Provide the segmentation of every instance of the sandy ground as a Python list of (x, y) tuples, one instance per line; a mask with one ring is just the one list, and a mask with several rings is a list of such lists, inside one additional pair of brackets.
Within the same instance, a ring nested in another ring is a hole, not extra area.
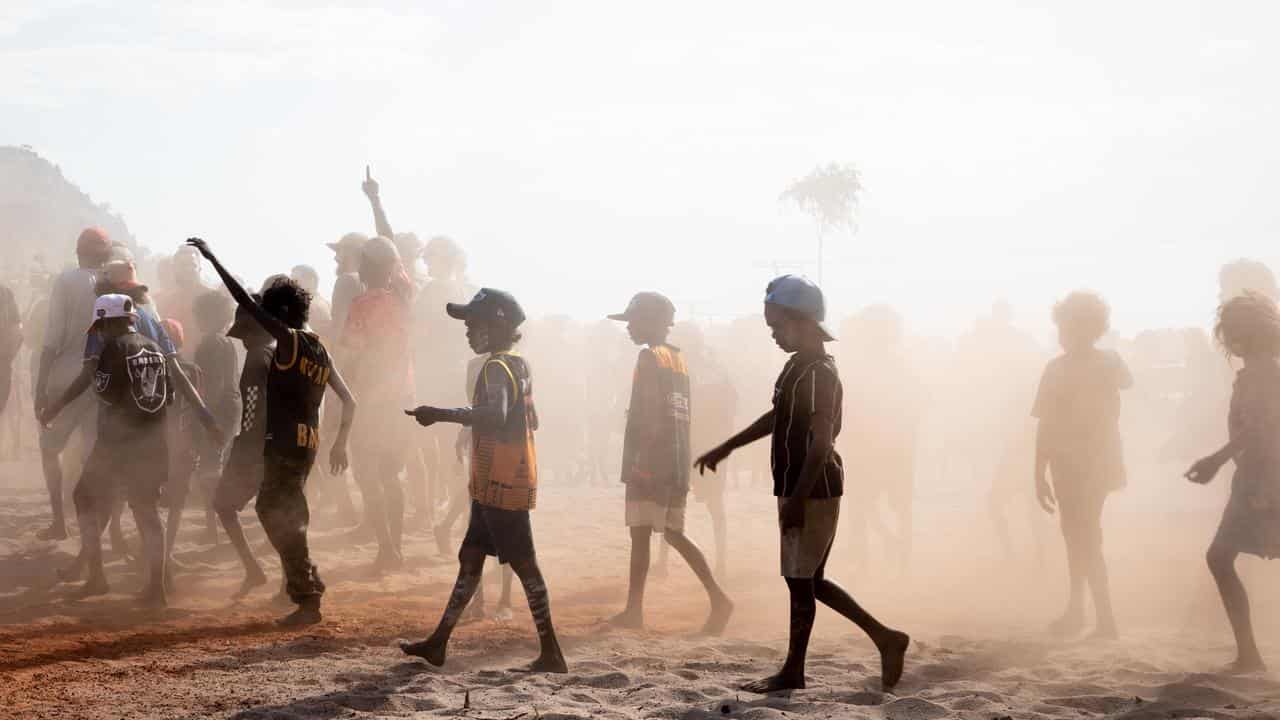
[[(739, 607), (725, 638), (696, 637), (706, 611), (705, 595), (673, 554), (670, 574), (651, 580), (646, 631), (609, 631), (599, 623), (623, 603), (626, 548), (619, 488), (548, 488), (535, 515), (535, 534), (571, 671), (564, 676), (522, 676), (506, 669), (535, 655), (534, 633), (517, 585), (515, 619), (475, 621), (458, 629), (447, 665), (441, 671), (402, 656), (395, 641), (425, 636), (434, 622), (454, 578), (455, 561), (436, 552), (427, 531), (415, 528), (406, 540), (407, 569), (381, 578), (368, 574), (375, 544), (352, 536), (320, 510), (313, 529), (313, 549), (329, 587), (324, 624), (299, 632), (280, 632), (269, 622), (281, 614), (265, 588), (240, 604), (225, 600), (239, 583), (239, 566), (225, 539), (217, 547), (200, 546), (202, 516), (189, 512), (176, 555), (187, 568), (170, 609), (147, 613), (131, 603), (140, 581), (122, 559), (107, 566), (114, 593), (84, 602), (69, 601), (52, 574), (75, 550), (75, 540), (46, 544), (34, 538), (48, 516), (32, 467), (0, 467), (0, 716), (18, 718), (254, 718), (453, 717), (493, 720), (524, 718), (942, 718), (1057, 718), (1280, 717), (1280, 684), (1270, 675), (1235, 677), (1212, 673), (1231, 659), (1233, 647), (1200, 558), (1213, 524), (1213, 513), (1143, 513), (1139, 524), (1120, 506), (1107, 520), (1133, 528), (1123, 539), (1113, 532), (1110, 551), (1124, 639), (1115, 643), (1055, 642), (1040, 631), (1062, 599), (1061, 559), (1052, 540), (1039, 557), (1026, 527), (1014, 526), (1020, 544), (1011, 560), (1002, 555), (978, 503), (961, 503), (945, 493), (919, 509), (916, 552), (911, 571), (902, 574), (882, 561), (859, 569), (837, 561), (833, 574), (882, 619), (914, 634), (905, 679), (893, 694), (880, 693), (878, 656), (852, 626), (821, 610), (809, 664), (809, 690), (769, 697), (740, 692), (737, 685), (775, 670), (785, 648), (786, 612), (766, 489), (734, 488), (730, 505), (735, 546), (727, 585)], [(1270, 611), (1280, 593), (1265, 563), (1245, 565), (1268, 657), (1280, 664), (1271, 642), (1280, 634)], [(694, 503), (689, 533), (706, 548), (710, 544), (709, 522)], [(250, 512), (251, 539), (266, 558), (270, 550)], [(496, 574), (488, 580), (490, 603), (497, 597)]]

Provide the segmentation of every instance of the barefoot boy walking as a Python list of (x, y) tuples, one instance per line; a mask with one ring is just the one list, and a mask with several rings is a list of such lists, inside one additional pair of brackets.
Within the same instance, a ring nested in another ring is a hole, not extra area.
[(447, 303), (447, 314), (466, 323), (466, 337), (474, 353), (488, 355), (476, 384), (471, 407), (452, 409), (424, 406), (404, 411), (425, 428), (439, 422), (450, 422), (473, 428), (470, 493), (472, 499), (469, 525), (459, 553), (460, 567), (457, 581), (435, 632), (425, 641), (400, 646), (406, 654), (422, 657), (437, 667), (444, 664), (449, 638), (480, 583), (486, 556), (495, 555), (501, 564), (509, 564), (522, 583), (539, 636), (540, 656), (524, 671), (564, 673), (568, 671), (552, 624), (548, 592), (535, 556), (530, 519), (536, 496), (537, 464), (533, 438), (538, 423), (532, 396), (532, 379), (528, 363), (512, 349), (521, 337), (517, 329), (526, 317), (516, 300), (506, 292), (483, 288), (466, 304)]
[(806, 278), (785, 274), (771, 282), (766, 290), (765, 318), (776, 344), (791, 356), (774, 385), (773, 408), (746, 429), (697, 459), (698, 472), (714, 469), (736, 449), (772, 435), (772, 466), (781, 535), (781, 569), (790, 593), (791, 614), (789, 651), (779, 673), (743, 686), (745, 691), (761, 693), (804, 688), (806, 652), (819, 601), (855, 623), (871, 638), (881, 653), (883, 687), (892, 689), (901, 677), (909, 636), (880, 624), (837, 584), (825, 577), (825, 569), (836, 531), (843, 486), (843, 467), (833, 445), (841, 427), (842, 387), (832, 357), (826, 353), (824, 343), (835, 339), (824, 326), (825, 302), (821, 290)]
[(722, 634), (734, 607), (715, 579), (703, 553), (684, 533), (690, 474), (690, 380), (682, 351), (666, 342), (674, 320), (675, 308), (668, 298), (656, 292), (642, 292), (635, 295), (624, 312), (608, 316), (612, 320), (626, 322), (629, 336), (636, 344), (644, 346), (637, 359), (624, 439), (621, 480), (626, 484), (625, 520), (631, 536), (630, 582), (626, 608), (609, 622), (617, 627), (643, 628), (643, 601), (650, 560), (651, 534), (657, 531), (684, 558), (707, 591), (712, 610), (702, 632), (714, 635)]

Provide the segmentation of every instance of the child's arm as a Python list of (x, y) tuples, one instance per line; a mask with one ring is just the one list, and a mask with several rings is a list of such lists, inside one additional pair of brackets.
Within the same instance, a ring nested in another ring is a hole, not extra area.
[(718, 465), (730, 456), (732, 452), (744, 446), (770, 435), (773, 431), (775, 410), (771, 409), (745, 429), (718, 446), (699, 457), (694, 464), (701, 476), (708, 469), (714, 474)]
[(238, 305), (251, 315), (275, 339), (281, 348), (292, 342), (291, 337), (292, 330), (279, 319), (263, 309), (225, 268), (214, 255), (205, 241), (199, 238), (189, 238), (187, 244), (197, 249), (211, 264)]
[(405, 410), (405, 414), (413, 417), (425, 428), (439, 422), (453, 423), (488, 431), (499, 429), (505, 425), (512, 402), (514, 390), (506, 370), (497, 362), (488, 362), (483, 371), (485, 384), (488, 389), (486, 405), (451, 409), (421, 406), (413, 410)]
[(804, 527), (804, 500), (811, 496), (818, 480), (823, 474), (827, 462), (833, 450), (834, 440), (834, 415), (831, 409), (823, 407), (819, 409), (811, 418), (811, 438), (804, 464), (793, 492), (784, 499), (780, 511), (780, 523), (783, 530)]
[(357, 403), (336, 366), (331, 368), (328, 384), (342, 402), (342, 412), (338, 435), (331, 450), (330, 461), (330, 470), (333, 475), (338, 475), (345, 471), (349, 465), (348, 454), (348, 442), (350, 431), (354, 421)]
[(178, 391), (196, 410), (201, 422), (216, 446), (221, 446), (225, 444), (225, 437), (212, 413), (183, 370), (175, 355), (166, 357), (166, 367)]
[(1036, 495), (1037, 500), (1045, 512), (1052, 514), (1056, 506), (1056, 498), (1047, 478), (1047, 473), (1049, 461), (1044, 436), (1044, 423), (1042, 421), (1037, 423), (1034, 472)]
[(394, 239), (394, 235), (380, 200), (379, 185), (371, 176), (369, 168), (366, 165), (366, 179), (362, 185), (362, 189), (369, 200), (374, 214), (376, 231), (378, 235), (390, 240)]
[(86, 361), (83, 366), (80, 373), (66, 390), (61, 397), (42, 408), (37, 408), (41, 424), (46, 426), (53, 421), (63, 408), (80, 396), (90, 385), (93, 379), (97, 364)]
[(1187, 480), (1199, 484), (1206, 484), (1212, 481), (1220, 469), (1226, 462), (1235, 458), (1239, 453), (1243, 445), (1241, 436), (1230, 441), (1216, 452), (1197, 461), (1184, 475)]

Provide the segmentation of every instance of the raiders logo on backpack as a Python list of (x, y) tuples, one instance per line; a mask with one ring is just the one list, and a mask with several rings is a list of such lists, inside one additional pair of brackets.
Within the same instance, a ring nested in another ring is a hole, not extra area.
[(126, 357), (126, 366), (128, 370), (133, 398), (138, 408), (148, 413), (155, 413), (164, 407), (169, 397), (165, 357), (158, 352), (144, 347), (135, 354)]

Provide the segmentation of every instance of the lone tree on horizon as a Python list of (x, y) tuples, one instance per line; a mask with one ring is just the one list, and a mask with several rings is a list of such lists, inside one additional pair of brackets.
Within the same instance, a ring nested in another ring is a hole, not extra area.
[(844, 229), (852, 233), (855, 227), (854, 214), (858, 205), (858, 195), (863, 189), (859, 172), (852, 164), (839, 164), (834, 162), (816, 168), (806, 176), (792, 182), (779, 196), (780, 201), (795, 204), (799, 209), (812, 217), (816, 225), (818, 238), (818, 283), (822, 285), (823, 279), (824, 240), (827, 233), (834, 230)]

